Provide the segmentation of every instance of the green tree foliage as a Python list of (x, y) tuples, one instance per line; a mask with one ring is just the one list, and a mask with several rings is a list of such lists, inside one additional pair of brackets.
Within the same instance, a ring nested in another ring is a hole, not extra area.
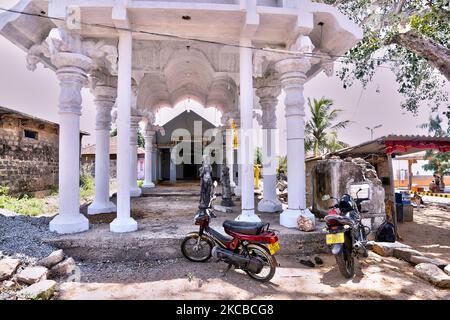
[(262, 163), (262, 148), (258, 146), (255, 150), (254, 159), (254, 164), (256, 165), (260, 165), (261, 167)]
[(311, 114), (311, 118), (306, 122), (305, 129), (305, 151), (313, 151), (315, 157), (323, 153), (338, 150), (348, 145), (345, 142), (339, 141), (337, 136), (338, 130), (346, 128), (350, 122), (349, 120), (341, 121), (336, 121), (342, 111), (342, 109), (333, 108), (333, 100), (322, 98), (318, 100), (314, 99), (308, 99), (308, 104)]
[[(433, 150), (427, 150), (424, 158), (429, 161), (427, 164), (423, 165), (423, 169), (435, 172), (441, 175), (446, 175), (450, 174), (450, 152), (440, 152)], [(421, 125), (419, 127), (428, 129), (428, 133), (433, 135), (436, 137), (442, 137), (447, 135), (449, 131), (445, 132), (442, 128), (442, 118), (438, 115), (434, 116), (430, 116), (429, 122)]]
[(449, 175), (450, 173), (450, 152), (442, 152), (432, 151), (426, 155), (425, 159), (428, 160), (428, 164), (423, 165), (423, 169), (439, 173), (441, 175)]
[(450, 79), (450, 13), (448, 0), (318, 0), (314, 2), (324, 2), (335, 6), (352, 20), (359, 24), (364, 30), (363, 39), (345, 55), (343, 67), (337, 73), (342, 80), (344, 88), (351, 86), (355, 79), (361, 81), (364, 86), (371, 80), (376, 71), (380, 67), (391, 69), (395, 75), (398, 86), (398, 92), (404, 96), (402, 107), (414, 113), (418, 111), (419, 106), (426, 103), (432, 112), (438, 112), (440, 108), (447, 108), (446, 116), (450, 125), (450, 106), (445, 86)]
[[(140, 129), (139, 129), (137, 134), (137, 138), (138, 146), (142, 148), (144, 148), (145, 144), (145, 140), (143, 135)], [(110, 137), (111, 137), (117, 136), (117, 128), (113, 128), (110, 133)]]

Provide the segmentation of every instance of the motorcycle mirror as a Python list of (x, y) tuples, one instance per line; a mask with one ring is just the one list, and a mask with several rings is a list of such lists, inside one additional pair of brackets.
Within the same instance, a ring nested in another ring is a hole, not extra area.
[(331, 199), (330, 195), (327, 194), (322, 196), (322, 201), (325, 201)]

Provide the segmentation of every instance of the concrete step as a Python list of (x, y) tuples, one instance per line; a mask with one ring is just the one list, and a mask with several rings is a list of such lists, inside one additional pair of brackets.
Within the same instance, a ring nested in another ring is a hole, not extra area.
[[(170, 220), (154, 221), (142, 220), (138, 221), (139, 230), (131, 233), (117, 234), (110, 232), (108, 225), (92, 225), (89, 231), (82, 233), (70, 235), (62, 235), (55, 239), (47, 239), (46, 242), (64, 250), (69, 255), (78, 260), (99, 261), (119, 261), (169, 259), (182, 257), (180, 246), (182, 240), (188, 232), (197, 231), (198, 227), (194, 226), (192, 220), (183, 217)], [(325, 242), (325, 232), (322, 231), (323, 225), (319, 224), (317, 230), (312, 232), (302, 232), (298, 230), (285, 228), (277, 224), (278, 215), (268, 215), (271, 219), (263, 219), (264, 222), (271, 222), (271, 228), (278, 231), (281, 248), (277, 255), (289, 255), (327, 253), (329, 249)], [(221, 226), (224, 220), (234, 218), (233, 214), (222, 213), (218, 218), (213, 220), (212, 226), (223, 233)]]

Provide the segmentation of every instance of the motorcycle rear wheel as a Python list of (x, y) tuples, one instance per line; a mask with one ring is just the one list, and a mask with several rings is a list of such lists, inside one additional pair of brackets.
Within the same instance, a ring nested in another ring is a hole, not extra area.
[(352, 241), (350, 237), (346, 233), (345, 237), (345, 241), (341, 250), (335, 257), (339, 269), (341, 274), (346, 278), (351, 278), (353, 277), (355, 273), (354, 266), (354, 258), (352, 255)]
[[(253, 243), (247, 245), (246, 248), (251, 257), (258, 258), (263, 262), (263, 270), (257, 274), (251, 272), (247, 270), (244, 270), (250, 277), (256, 280), (261, 282), (265, 282), (270, 281), (273, 277), (275, 273), (277, 264), (275, 257), (271, 255), (269, 251), (265, 246), (260, 244)], [(241, 252), (241, 254), (248, 255), (244, 248)]]
[(212, 247), (213, 249), (214, 245), (208, 237), (204, 235), (201, 238), (200, 243), (197, 248), (197, 243), (199, 236), (199, 234), (195, 232), (188, 235), (184, 238), (181, 244), (181, 250), (184, 257), (191, 261), (196, 262), (204, 262), (208, 261), (211, 257)]

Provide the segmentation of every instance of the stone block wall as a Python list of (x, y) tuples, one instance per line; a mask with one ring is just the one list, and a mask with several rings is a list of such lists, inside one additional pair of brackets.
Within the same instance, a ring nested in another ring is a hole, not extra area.
[[(83, 155), (81, 159), (81, 175), (87, 175), (93, 177), (95, 177), (95, 156), (93, 155)], [(110, 178), (112, 179), (116, 179), (117, 177), (117, 160), (115, 159), (110, 159), (110, 164), (109, 168)]]
[[(51, 124), (44, 124), (36, 120), (18, 118), (13, 116), (8, 116), (4, 115), (0, 120), (0, 185), (9, 187), (11, 194), (34, 193), (58, 188), (58, 129), (57, 125)], [(36, 139), (25, 137), (24, 130), (29, 130), (37, 133)]]

